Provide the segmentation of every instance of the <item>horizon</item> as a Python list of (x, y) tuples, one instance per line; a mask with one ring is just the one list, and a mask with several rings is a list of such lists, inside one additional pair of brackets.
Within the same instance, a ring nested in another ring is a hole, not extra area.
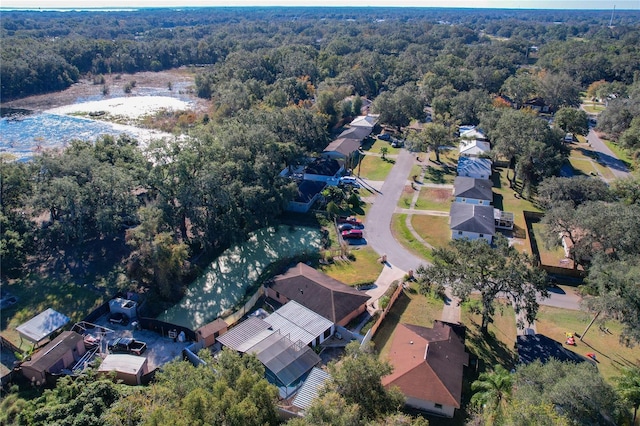
[(0, 9), (6, 11), (133, 11), (141, 9), (161, 9), (165, 8), (176, 9), (209, 8), (273, 7), (350, 8), (408, 8), (485, 9), (532, 10), (576, 10), (611, 11), (640, 10), (640, 0), (567, 0), (561, 1), (555, 0), (422, 0), (370, 0), (356, 5), (347, 3), (343, 0), (327, 0), (321, 5), (314, 4), (309, 0), (236, 0), (231, 2), (223, 0), (188, 0), (184, 1), (170, 0), (160, 0), (156, 1), (146, 0), (98, 0), (93, 2), (89, 8), (84, 0), (4, 0)]

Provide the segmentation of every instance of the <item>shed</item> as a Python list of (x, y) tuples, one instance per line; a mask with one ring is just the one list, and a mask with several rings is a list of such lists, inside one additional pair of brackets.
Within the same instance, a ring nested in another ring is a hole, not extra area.
[(30, 357), (32, 358), (21, 365), (22, 374), (34, 384), (44, 385), (48, 376), (54, 374), (59, 374), (63, 370), (72, 367), (86, 352), (83, 336), (73, 331), (65, 331)]
[(220, 318), (203, 326), (196, 330), (196, 335), (199, 342), (203, 342), (205, 347), (209, 347), (215, 344), (217, 338), (221, 335), (227, 332), (228, 328), (228, 324)]
[(109, 354), (102, 362), (98, 370), (99, 373), (106, 374), (114, 371), (116, 380), (122, 380), (125, 384), (132, 385), (138, 385), (142, 384), (142, 376), (148, 372), (148, 363), (146, 357), (127, 354)]
[(16, 329), (22, 338), (24, 338), (38, 345), (38, 344), (69, 323), (70, 319), (66, 316), (50, 308), (48, 309), (22, 324), (16, 327)]
[(109, 308), (111, 313), (121, 313), (127, 316), (127, 318), (132, 319), (137, 318), (137, 302), (130, 300), (117, 297), (119, 298), (110, 299), (109, 304)]

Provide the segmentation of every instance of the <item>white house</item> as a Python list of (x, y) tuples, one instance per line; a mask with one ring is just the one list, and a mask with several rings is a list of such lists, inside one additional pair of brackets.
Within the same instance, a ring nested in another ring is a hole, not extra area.
[(481, 158), (466, 156), (462, 156), (458, 158), (457, 172), (458, 176), (469, 177), (480, 179), (490, 179), (492, 172), (492, 161), (486, 158)]
[(450, 215), (450, 227), (452, 234), (452, 239), (458, 239), (467, 238), (473, 240), (481, 238), (491, 244), (495, 231), (494, 208), (489, 205), (479, 205), (455, 202), (451, 204)]
[(462, 139), (459, 145), (460, 156), (474, 156), (476, 157), (488, 154), (490, 150), (490, 146), (489, 142), (479, 140), (475, 139), (470, 140), (466, 140)]
[(456, 202), (483, 205), (490, 205), (493, 201), (492, 182), (487, 179), (478, 179), (469, 177), (457, 176), (454, 182), (453, 194)]

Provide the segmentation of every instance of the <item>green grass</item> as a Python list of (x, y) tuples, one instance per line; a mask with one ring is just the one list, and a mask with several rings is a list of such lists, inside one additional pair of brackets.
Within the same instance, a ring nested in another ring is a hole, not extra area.
[(391, 229), (394, 236), (403, 246), (418, 256), (428, 260), (432, 260), (431, 250), (418, 240), (415, 238), (406, 225), (406, 214), (394, 214), (392, 218)]
[(339, 260), (330, 265), (324, 265), (320, 267), (321, 271), (335, 279), (351, 286), (367, 283), (375, 282), (384, 266), (378, 261), (379, 255), (372, 249), (367, 247), (356, 250), (350, 250), (355, 257), (355, 261)]
[[(479, 371), (483, 371), (487, 369), (492, 369), (494, 365), (500, 364), (509, 370), (515, 366), (516, 354), (514, 348), (517, 333), (515, 319), (515, 314), (511, 305), (503, 301), (499, 301), (499, 306), (496, 307), (496, 312), (488, 328), (488, 336), (483, 335), (480, 331), (481, 319), (480, 315), (471, 313), (468, 302), (462, 305), (461, 314), (461, 323), (467, 327), (467, 334), (466, 345), (468, 350), (478, 357), (480, 363), (479, 367)], [(479, 300), (479, 296), (472, 295), (471, 300)]]
[(603, 103), (589, 102), (583, 102), (583, 106), (584, 110), (588, 113), (598, 113), (605, 110), (606, 108)]
[(365, 155), (360, 164), (355, 171), (360, 177), (375, 181), (383, 181), (390, 171), (395, 163), (395, 160), (391, 159), (384, 160), (380, 157), (377, 156)]
[(620, 160), (624, 162), (627, 167), (631, 170), (636, 170), (636, 160), (634, 160), (629, 151), (621, 147), (617, 144), (611, 141), (603, 139), (604, 142), (607, 146)]
[(554, 266), (560, 266), (571, 267), (570, 263), (566, 262), (565, 253), (563, 247), (560, 245), (550, 249), (546, 249), (544, 242), (544, 225), (539, 222), (534, 222), (532, 225), (533, 234), (537, 243), (537, 247), (540, 255), (540, 260), (543, 265)]
[(423, 210), (449, 211), (451, 206), (452, 196), (452, 190), (447, 188), (436, 188), (422, 187), (414, 209)]
[(403, 191), (398, 202), (398, 207), (407, 209), (411, 207), (411, 204), (416, 191), (413, 189), (411, 185), (405, 185), (403, 189)]
[(435, 153), (430, 154), (429, 159), (428, 166), (425, 172), (425, 176), (424, 178), (425, 182), (443, 184), (452, 184), (457, 174), (457, 162), (459, 154), (458, 149), (450, 149), (440, 151), (440, 158), (441, 164), (435, 164)]
[(381, 148), (386, 146), (388, 150), (387, 154), (392, 155), (397, 155), (400, 150), (400, 148), (395, 148), (391, 146), (391, 143), (381, 140), (375, 140), (375, 141), (366, 151), (370, 152), (375, 153), (381, 154)]
[(375, 345), (379, 352), (381, 359), (387, 359), (393, 338), (393, 334), (398, 324), (404, 323), (427, 327), (432, 327), (434, 320), (442, 318), (441, 317), (444, 304), (442, 300), (419, 294), (417, 284), (413, 283), (409, 290), (405, 290), (396, 301), (385, 319), (373, 338)]
[(426, 241), (434, 247), (443, 247), (447, 245), (451, 239), (451, 233), (448, 222), (449, 216), (413, 215), (411, 219), (412, 225), (417, 233)]
[[(588, 352), (594, 352), (597, 357), (599, 371), (608, 382), (613, 383), (612, 378), (619, 375), (622, 367), (640, 364), (640, 352), (637, 347), (631, 348), (621, 344), (619, 340), (622, 330), (622, 326), (618, 321), (608, 320), (605, 325), (611, 333), (604, 332), (600, 330), (598, 321), (596, 321), (585, 336), (583, 341), (576, 339), (576, 346), (564, 346), (574, 352), (584, 356)], [(536, 324), (537, 331), (563, 344), (566, 332), (576, 333), (581, 335), (593, 317), (585, 312), (542, 306), (539, 312)]]

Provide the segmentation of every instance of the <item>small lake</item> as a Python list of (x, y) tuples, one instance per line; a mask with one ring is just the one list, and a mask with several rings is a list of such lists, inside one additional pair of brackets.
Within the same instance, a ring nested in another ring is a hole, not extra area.
[(242, 244), (229, 248), (208, 267), (201, 277), (191, 284), (182, 300), (159, 316), (159, 320), (185, 326), (194, 330), (214, 320), (226, 310), (235, 307), (244, 297), (246, 292), (251, 289), (257, 279), (267, 266), (280, 259), (317, 251), (321, 248), (321, 233), (317, 228), (281, 226), (277, 228), (264, 228), (250, 235), (249, 240)]

